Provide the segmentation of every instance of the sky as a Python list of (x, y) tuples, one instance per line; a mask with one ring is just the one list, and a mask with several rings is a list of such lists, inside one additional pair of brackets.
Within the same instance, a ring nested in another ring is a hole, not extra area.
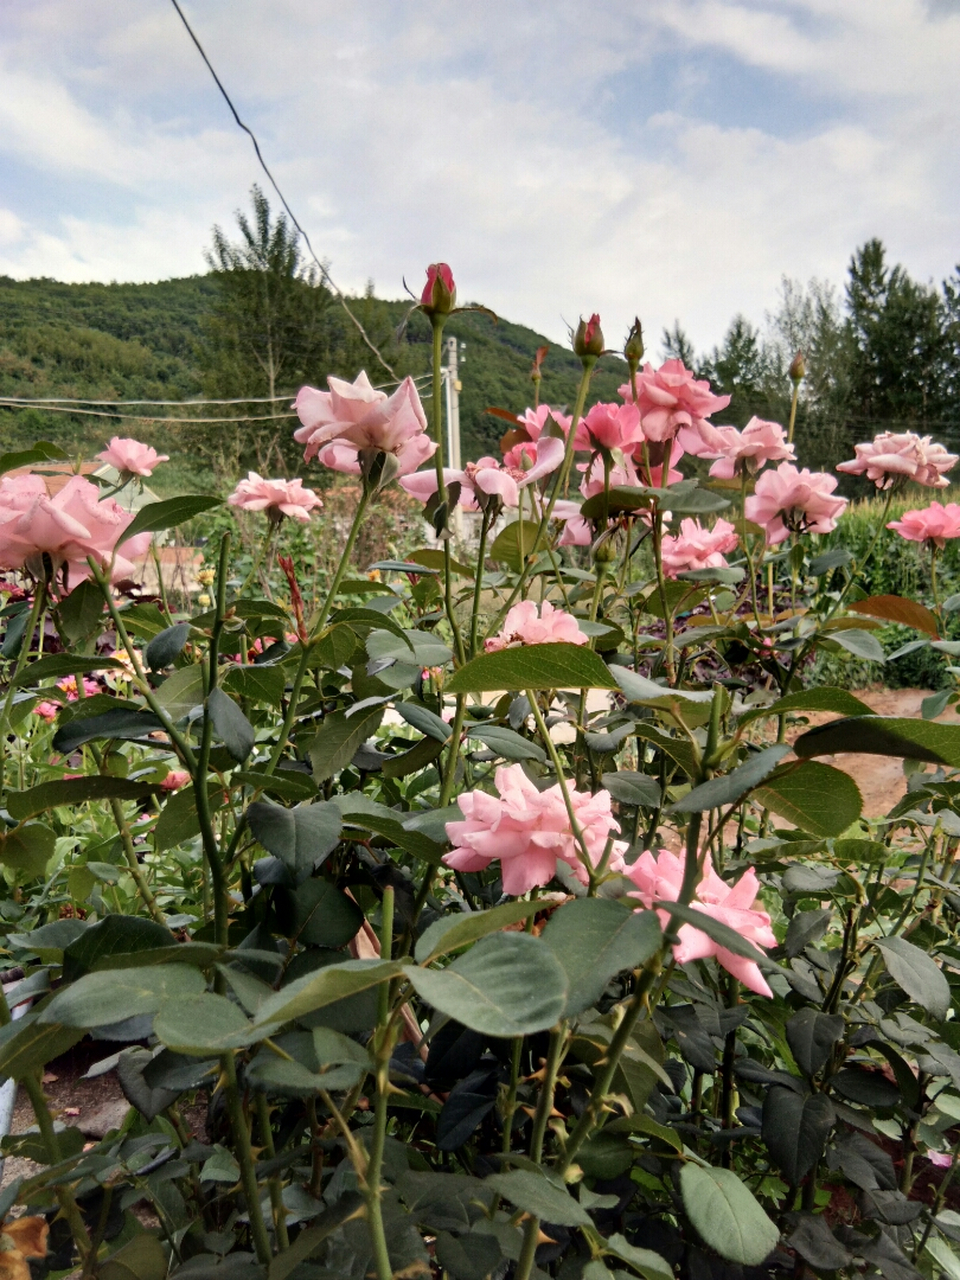
[[(349, 293), (373, 281), (379, 297), (402, 297), (404, 279), (419, 293), (428, 262), (450, 262), (461, 294), (560, 342), (581, 314), (600, 313), (609, 346), (620, 345), (635, 314), (641, 316), (651, 349), (677, 318), (701, 351), (719, 342), (736, 312), (759, 324), (777, 305), (781, 278), (842, 280), (855, 246), (876, 235), (916, 279), (940, 282), (960, 262), (960, 0), (474, 0), (181, 0), (188, 18), (335, 282)], [(0, 275), (142, 282), (201, 272), (215, 222), (230, 232), (254, 182), (264, 182), (248, 137), (237, 128), (169, 0), (4, 0), (0, 7)]]

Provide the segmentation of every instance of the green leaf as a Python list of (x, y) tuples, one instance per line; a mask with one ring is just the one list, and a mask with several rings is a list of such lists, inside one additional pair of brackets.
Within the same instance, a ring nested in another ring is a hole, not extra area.
[(925, 1249), (933, 1262), (936, 1270), (942, 1271), (950, 1280), (960, 1280), (960, 1258), (945, 1240), (938, 1236), (930, 1236), (926, 1242)]
[(49, 1025), (38, 1023), (36, 1014), (30, 1013), (0, 1029), (0, 1076), (20, 1080), (63, 1054), (82, 1038), (85, 1033), (80, 1029), (64, 1027), (58, 1024)]
[(843, 689), (830, 687), (806, 690), (786, 696), (765, 707), (751, 710), (742, 716), (739, 723), (744, 725), (760, 718), (796, 711), (824, 711), (833, 712), (846, 717), (853, 717), (873, 714), (872, 709), (865, 703)]
[(624, 970), (638, 968), (658, 949), (662, 941), (662, 933), (656, 912), (632, 910), (621, 902), (596, 898), (584, 898), (565, 904), (552, 914), (542, 934), (542, 940), (553, 952), (567, 976), (568, 991), (563, 1017), (572, 1017), (595, 1003), (613, 977)]
[(303, 1227), (288, 1249), (274, 1255), (269, 1265), (268, 1280), (284, 1280), (314, 1253), (326, 1237), (343, 1224), (352, 1218), (364, 1216), (366, 1204), (359, 1193), (347, 1191), (337, 1199), (333, 1205), (311, 1221), (309, 1226)]
[(59, 679), (67, 676), (98, 672), (103, 670), (118, 669), (124, 667), (120, 661), (108, 658), (85, 658), (68, 654), (51, 654), (27, 665), (11, 683), (12, 687), (19, 688), (33, 685), (49, 679)]
[(244, 666), (234, 665), (224, 674), (222, 682), (224, 690), (241, 698), (275, 707), (279, 704), (284, 692), (286, 677), (281, 666), (249, 664)]
[(616, 683), (609, 669), (593, 651), (583, 646), (565, 643), (522, 646), (479, 655), (460, 668), (445, 685), (446, 691), (452, 693), (580, 688), (616, 688)]
[(314, 781), (319, 784), (348, 766), (356, 752), (377, 729), (383, 717), (384, 708), (380, 706), (348, 718), (344, 712), (334, 712), (326, 717), (320, 730), (307, 749), (313, 768)]
[(786, 744), (779, 744), (761, 750), (732, 772), (709, 780), (692, 789), (687, 795), (670, 807), (670, 812), (697, 812), (732, 804), (743, 797), (771, 774), (785, 755), (789, 754), (793, 748)]
[(938, 638), (939, 630), (937, 619), (930, 610), (913, 600), (895, 595), (878, 595), (847, 605), (849, 612), (857, 613), (914, 628)]
[(295, 769), (279, 768), (275, 773), (268, 771), (266, 764), (251, 769), (234, 771), (231, 776), (231, 782), (236, 786), (242, 785), (277, 796), (284, 800), (296, 802), (310, 799), (316, 795), (317, 788), (310, 775)]
[(357, 903), (328, 881), (319, 878), (306, 880), (294, 890), (287, 890), (277, 895), (278, 923), (285, 936), (296, 939), (301, 944), (323, 946), (336, 949), (344, 945), (356, 935), (363, 922), (363, 914)]
[(562, 1015), (567, 995), (567, 981), (562, 967), (550, 949), (541, 940), (525, 934), (501, 933), (485, 938), (443, 970), (430, 970), (408, 965), (403, 970), (420, 996), (439, 1011), (484, 1034), (500, 1037), (527, 1035), (553, 1026)]
[(960, 726), (905, 718), (885, 717), (871, 715), (838, 720), (812, 729), (800, 736), (793, 745), (796, 755), (803, 757), (852, 752), (917, 759), (946, 765), (952, 768), (960, 768)]
[[(796, 1063), (808, 1077), (813, 1077), (826, 1065), (835, 1045), (844, 1033), (845, 1024), (842, 1016), (826, 1014), (812, 1007), (805, 1007), (791, 1017), (785, 1027), (787, 1040)], [(819, 917), (821, 913), (802, 913)], [(813, 924), (820, 924), (818, 919)]]
[(31, 467), (51, 461), (64, 461), (69, 459), (69, 454), (59, 445), (46, 441), (38, 441), (25, 450), (7, 452), (0, 456), (0, 475), (19, 468)]
[(151, 1233), (141, 1231), (114, 1253), (98, 1265), (98, 1274), (101, 1280), (165, 1280), (168, 1268), (167, 1255), (159, 1238)]
[(674, 1274), (670, 1264), (654, 1251), (631, 1245), (621, 1233), (615, 1233), (604, 1241), (604, 1251), (607, 1256), (615, 1257), (631, 1266), (644, 1280), (672, 1280)]
[(604, 787), (618, 803), (634, 806), (655, 807), (661, 802), (661, 792), (658, 782), (650, 775), (627, 770), (603, 773), (600, 780)]
[(617, 666), (614, 670), (617, 684), (630, 702), (645, 706), (669, 708), (673, 703), (694, 703), (706, 705), (712, 702), (714, 695), (713, 691), (697, 691), (669, 688), (626, 668)]
[(151, 733), (165, 728), (164, 723), (153, 713), (124, 707), (84, 718), (73, 719), (58, 730), (53, 739), (53, 749), (65, 755), (71, 754), (83, 743), (100, 739), (147, 740)]
[(822, 1154), (836, 1117), (835, 1109), (829, 1097), (823, 1093), (803, 1095), (788, 1087), (773, 1085), (765, 1092), (762, 1114), (762, 1138), (776, 1163), (790, 1184), (796, 1186), (814, 1166)]
[[(852, 777), (843, 771), (816, 761), (807, 760), (797, 765), (791, 764), (753, 792), (752, 798), (755, 803), (771, 810), (803, 831), (814, 836), (838, 836), (860, 817), (863, 803), (860, 791)], [(854, 725), (863, 720), (853, 720)]]
[(271, 1034), (271, 1030), (285, 1023), (302, 1017), (328, 1005), (400, 976), (403, 972), (402, 965), (392, 961), (355, 960), (329, 966), (289, 983), (272, 996), (265, 999), (259, 1009), (256, 1025), (260, 1034)]
[[(154, 828), (154, 848), (157, 853), (179, 846), (200, 833), (200, 818), (197, 808), (195, 788), (190, 785), (171, 795), (163, 805)], [(224, 786), (216, 781), (207, 781), (208, 802), (212, 813), (218, 811), (224, 804)]]
[(552, 1181), (542, 1172), (523, 1169), (516, 1169), (503, 1173), (494, 1174), (484, 1179), (484, 1186), (490, 1188), (517, 1208), (542, 1220), (559, 1225), (575, 1227), (592, 1226), (592, 1221), (587, 1212), (563, 1187)]
[(78, 583), (60, 603), (58, 607), (60, 629), (64, 638), (72, 644), (79, 644), (93, 637), (94, 633), (101, 629), (105, 605), (103, 594), (97, 582), (91, 578)]
[(0, 835), (0, 864), (22, 871), (31, 878), (43, 875), (48, 862), (55, 852), (56, 836), (53, 830), (40, 823), (28, 823)]
[(92, 925), (72, 917), (61, 920), (56, 920), (25, 933), (10, 933), (7, 939), (9, 945), (14, 948), (37, 953), (44, 963), (59, 962), (66, 947)]
[(494, 724), (479, 724), (471, 727), (466, 734), (467, 739), (478, 740), (502, 758), (513, 761), (531, 759), (543, 764), (547, 757), (543, 748), (516, 732), (505, 727)]
[(705, 1243), (726, 1259), (747, 1266), (759, 1266), (777, 1246), (780, 1233), (747, 1187), (731, 1170), (706, 1167), (689, 1161), (680, 1169), (680, 1184), (684, 1207), (694, 1227)]
[(138, 1015), (155, 1013), (167, 999), (178, 1000), (201, 993), (206, 985), (202, 973), (194, 967), (180, 964), (125, 970), (109, 970), (87, 974), (68, 987), (58, 992), (40, 1013), (39, 1018), (45, 1024), (59, 1023), (69, 1027), (92, 1028), (109, 1025)]
[(403, 720), (426, 735), (443, 744), (449, 741), (451, 733), (451, 728), (440, 716), (421, 705), (412, 701), (395, 703), (395, 709)]
[(434, 921), (423, 931), (416, 943), (415, 958), (418, 963), (425, 965), (442, 955), (449, 954), (503, 928), (526, 920), (543, 907), (538, 901), (513, 901), (489, 910), (467, 913), (458, 913), (444, 916)]
[(849, 628), (823, 633), (828, 639), (838, 644), (853, 655), (867, 660), (883, 662), (887, 659), (882, 646), (875, 636), (869, 631), (855, 628)]
[(882, 953), (885, 965), (890, 975), (909, 997), (939, 1020), (946, 1018), (950, 1007), (951, 996), (948, 981), (935, 961), (925, 952), (913, 944), (898, 936), (875, 939), (875, 944)]
[(253, 835), (268, 852), (279, 858), (297, 875), (310, 872), (324, 860), (339, 843), (342, 821), (340, 810), (335, 804), (327, 802), (303, 805), (289, 809), (267, 802), (258, 801), (250, 805), (246, 812), (247, 822)]
[(452, 650), (438, 638), (430, 633), (414, 630), (404, 630), (401, 638), (388, 631), (370, 631), (366, 641), (366, 650), (371, 659), (391, 659), (405, 663), (413, 662), (422, 667), (444, 666), (452, 657)]
[(198, 664), (192, 664), (173, 671), (164, 681), (155, 694), (156, 701), (174, 722), (181, 720), (195, 708), (203, 703), (205, 690), (203, 668)]
[[(446, 842), (441, 844), (415, 825), (420, 817), (434, 818), (435, 814), (411, 816), (397, 812), (373, 801), (358, 791), (332, 797), (331, 803), (335, 804), (343, 816), (344, 824), (382, 835), (398, 847), (434, 865), (440, 861)], [(462, 820), (462, 813), (455, 807), (446, 820)]]
[(255, 741), (255, 732), (250, 722), (231, 697), (218, 687), (214, 687), (209, 693), (207, 699), (207, 712), (210, 716), (217, 736), (223, 742), (232, 758), (240, 763), (246, 760), (253, 748)]
[(542, 537), (534, 548), (539, 525), (530, 521), (525, 520), (514, 522), (506, 526), (497, 536), (487, 553), (491, 559), (504, 563), (514, 572), (518, 573), (522, 570), (524, 561), (529, 559), (534, 553), (544, 550), (545, 543)]
[(179, 1097), (180, 1091), (148, 1085), (144, 1078), (144, 1070), (154, 1060), (152, 1051), (137, 1045), (120, 1052), (116, 1067), (118, 1080), (126, 1100), (150, 1123)]
[(140, 508), (134, 519), (124, 532), (117, 546), (121, 545), (137, 534), (144, 532), (155, 532), (172, 528), (206, 511), (222, 505), (222, 499), (205, 495), (181, 495), (174, 498), (148, 504)]
[(7, 792), (7, 807), (12, 817), (19, 821), (59, 806), (73, 806), (87, 802), (113, 798), (123, 800), (136, 800), (155, 792), (158, 788), (157, 784), (148, 780), (136, 781), (104, 775), (91, 775), (79, 778), (66, 778), (40, 784), (25, 791)]
[(679, 734), (671, 735), (649, 724), (639, 723), (634, 727), (638, 738), (655, 746), (679, 766), (687, 777), (693, 778), (699, 774), (699, 765), (689, 738)]
[(154, 921), (112, 913), (89, 927), (64, 949), (63, 975), (66, 981), (72, 981), (97, 967), (99, 962), (115, 955), (166, 949), (176, 953), (179, 949), (175, 938), (169, 930)]
[(238, 1005), (222, 996), (206, 992), (199, 992), (188, 997), (162, 1002), (154, 1021), (154, 1033), (162, 1043), (174, 1051), (194, 1056), (201, 1056), (247, 1047), (261, 1038)]
[(151, 670), (160, 671), (172, 664), (186, 644), (191, 632), (191, 623), (182, 622), (166, 628), (150, 640), (144, 652), (146, 663)]

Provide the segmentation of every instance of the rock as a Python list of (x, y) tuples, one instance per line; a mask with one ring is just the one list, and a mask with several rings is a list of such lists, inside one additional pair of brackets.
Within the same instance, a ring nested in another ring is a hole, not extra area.
[(127, 1100), (121, 1097), (108, 1100), (82, 1116), (77, 1122), (77, 1126), (83, 1134), (91, 1138), (102, 1139), (109, 1131), (120, 1129), (130, 1108)]

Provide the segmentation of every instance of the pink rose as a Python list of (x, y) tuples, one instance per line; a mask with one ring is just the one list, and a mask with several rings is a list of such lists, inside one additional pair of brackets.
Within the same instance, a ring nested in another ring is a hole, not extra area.
[(960, 505), (954, 503), (943, 505), (934, 501), (926, 508), (906, 511), (899, 521), (888, 522), (887, 527), (894, 530), (907, 540), (935, 544), (938, 548), (943, 549), (947, 540), (960, 537)]
[[(62, 692), (66, 693), (68, 701), (78, 701), (79, 695), (76, 677), (72, 675), (63, 678), (57, 682), (57, 686)], [(96, 681), (85, 676), (83, 680), (84, 696), (89, 697), (100, 692), (100, 688)]]
[(806, 532), (825, 533), (835, 529), (837, 520), (847, 505), (847, 499), (832, 496), (837, 483), (836, 477), (823, 473), (812, 473), (807, 469), (799, 470), (787, 461), (775, 468), (762, 473), (757, 480), (754, 495), (746, 499), (745, 514), (747, 519), (764, 527), (768, 545), (776, 545), (786, 539), (790, 532), (801, 533)]
[[(673, 438), (680, 430), (684, 430), (683, 445), (687, 452), (698, 452), (699, 428), (711, 414), (728, 406), (731, 396), (714, 396), (706, 380), (698, 381), (679, 359), (667, 360), (657, 371), (648, 362), (637, 377), (637, 392), (636, 405), (640, 412), (643, 435), (647, 440), (660, 442)], [(628, 383), (620, 387), (620, 395), (626, 402), (633, 402), (632, 384)]]
[[(23, 570), (36, 580), (43, 579), (50, 564), (65, 593), (90, 576), (86, 558), (91, 555), (104, 570), (112, 564), (112, 581), (130, 577), (136, 572), (132, 559), (146, 553), (152, 534), (143, 533), (123, 543), (123, 533), (135, 517), (110, 498), (100, 501), (98, 486), (80, 476), (74, 476), (51, 498), (43, 478), (35, 475), (6, 475), (0, 478), (0, 568)], [(116, 552), (118, 542), (123, 544), (123, 555)]]
[(578, 423), (575, 435), (575, 448), (579, 450), (618, 449), (629, 452), (644, 439), (640, 421), (640, 415), (635, 405), (629, 403), (621, 405), (610, 403), (599, 403), (594, 405)]
[(42, 700), (34, 708), (34, 713), (48, 723), (54, 721), (60, 709), (60, 704), (46, 700)]
[[(752, 907), (759, 893), (759, 883), (753, 868), (745, 872), (734, 886), (729, 886), (715, 873), (708, 854), (703, 876), (690, 906), (731, 927), (742, 937), (759, 947), (768, 948), (778, 945), (768, 913)], [(683, 878), (682, 858), (662, 848), (657, 858), (648, 850), (623, 872), (636, 884), (638, 892), (627, 895), (639, 899), (648, 910), (658, 902), (678, 901)], [(712, 956), (749, 989), (759, 994), (773, 996), (755, 961), (735, 955), (710, 939), (708, 935), (690, 924), (683, 924), (678, 932), (679, 941), (674, 947), (674, 957), (678, 965)], [(665, 929), (669, 924), (669, 913), (661, 909), (658, 914)]]
[(719, 518), (712, 530), (703, 528), (696, 519), (686, 518), (681, 521), (680, 534), (676, 536), (667, 535), (662, 538), (662, 556), (664, 575), (669, 578), (675, 578), (679, 572), (724, 567), (728, 566), (723, 553), (735, 549), (738, 543), (738, 536), (733, 524)]
[[(604, 463), (601, 457), (597, 456), (588, 464), (580, 464), (578, 468), (584, 473), (580, 486), (580, 491), (586, 500), (604, 492)], [(611, 488), (622, 486), (632, 487), (643, 484), (630, 457), (625, 457), (622, 462), (611, 467), (609, 475), (609, 484)]]
[(546, 601), (539, 608), (534, 601), (519, 601), (506, 614), (502, 630), (499, 635), (486, 641), (487, 651), (494, 651), (523, 644), (566, 643), (581, 645), (589, 643), (589, 638), (580, 629), (576, 618)]
[(158, 455), (155, 449), (132, 438), (123, 438), (115, 436), (111, 439), (107, 448), (97, 455), (98, 459), (111, 466), (119, 472), (142, 477), (148, 477), (159, 463), (169, 460), (169, 455)]
[(304, 489), (300, 478), (287, 481), (262, 479), (255, 471), (249, 471), (247, 479), (239, 481), (227, 502), (240, 509), (256, 512), (267, 511), (271, 521), (278, 522), (284, 516), (292, 517), (302, 523), (309, 523), (312, 509), (322, 507), (322, 501), (312, 489)]
[[(640, 446), (635, 449), (632, 456), (639, 475), (638, 483), (657, 488), (663, 488), (663, 464), (667, 449), (666, 443), (657, 442)], [(674, 438), (669, 444), (669, 469), (666, 484), (671, 485), (683, 480), (683, 474), (674, 468), (684, 455), (685, 450), (679, 438)], [(647, 466), (648, 460), (650, 464), (648, 473)]]
[(705, 433), (709, 446), (701, 456), (718, 458), (710, 468), (710, 476), (721, 479), (732, 479), (743, 474), (755, 474), (766, 462), (795, 459), (794, 446), (786, 441), (784, 429), (780, 424), (753, 417), (741, 432), (732, 426), (708, 427)]
[(161, 790), (172, 792), (180, 789), (190, 781), (190, 775), (188, 771), (181, 769), (169, 769), (166, 775), (160, 783)]
[(301, 389), (294, 404), (303, 426), (294, 432), (294, 439), (306, 445), (304, 457), (307, 462), (316, 455), (325, 466), (352, 474), (360, 474), (359, 450), (368, 449), (393, 454), (397, 461), (397, 474), (404, 475), (414, 471), (436, 451), (437, 445), (429, 439), (425, 415), (413, 379), (407, 376), (391, 396), (372, 388), (365, 372), (361, 372), (353, 384), (334, 377), (328, 378), (329, 392), (324, 392), (308, 386)]
[[(497, 768), (494, 781), (499, 797), (478, 790), (462, 794), (458, 801), (465, 820), (445, 824), (448, 836), (456, 849), (443, 857), (444, 864), (460, 871), (479, 871), (500, 859), (504, 893), (516, 896), (545, 885), (555, 876), (558, 858), (567, 864), (582, 884), (590, 879), (574, 835), (559, 784), (540, 792), (519, 764)], [(594, 795), (567, 788), (592, 866), (599, 865), (611, 832), (620, 830), (613, 818), (609, 793), (603, 790)], [(623, 871), (626, 843), (615, 840), (608, 865), (611, 872)]]
[(553, 519), (564, 522), (558, 546), (590, 546), (593, 540), (592, 528), (588, 520), (580, 515), (580, 504), (570, 500), (560, 499), (554, 504)]
[[(525, 470), (539, 463), (548, 440), (557, 439), (562, 447), (564, 441), (557, 437), (542, 435), (548, 423), (552, 422), (562, 431), (564, 439), (568, 436), (572, 423), (571, 417), (557, 413), (548, 406), (542, 405), (535, 410), (528, 408), (518, 420), (519, 430), (526, 433), (528, 439), (517, 442), (504, 452), (504, 466), (516, 470)], [(558, 456), (562, 462), (563, 449)]]
[[(518, 481), (514, 474), (496, 459), (488, 456), (467, 464), (463, 470), (445, 468), (443, 474), (446, 487), (455, 483), (460, 485), (459, 503), (465, 510), (473, 512), (486, 509), (491, 498), (498, 500), (504, 506), (516, 508), (519, 504)], [(400, 477), (401, 487), (412, 496), (424, 503), (437, 492), (437, 476), (434, 468)]]
[(949, 454), (943, 445), (932, 443), (929, 436), (923, 438), (912, 432), (901, 433), (883, 432), (870, 443), (856, 444), (855, 459), (839, 464), (836, 470), (853, 475), (866, 474), (868, 479), (874, 481), (878, 489), (888, 489), (898, 482), (913, 481), (926, 487), (945, 488), (949, 483), (943, 473), (949, 471), (958, 460), (958, 455)]
[(456, 287), (451, 269), (447, 263), (434, 263), (427, 268), (427, 281), (422, 293), (420, 303), (426, 314), (436, 314), (448, 315), (456, 306)]

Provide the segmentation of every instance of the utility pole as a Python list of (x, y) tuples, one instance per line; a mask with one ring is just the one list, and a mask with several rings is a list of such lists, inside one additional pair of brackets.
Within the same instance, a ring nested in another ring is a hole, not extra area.
[[(446, 444), (447, 461), (450, 468), (456, 470), (462, 470), (461, 453), (459, 403), (459, 395), (462, 385), (458, 376), (458, 365), (459, 351), (458, 340), (452, 335), (446, 339), (447, 364), (441, 370), (445, 387), (447, 437)], [(458, 502), (452, 514), (452, 522), (456, 542), (462, 545), (464, 533), (462, 509)]]

